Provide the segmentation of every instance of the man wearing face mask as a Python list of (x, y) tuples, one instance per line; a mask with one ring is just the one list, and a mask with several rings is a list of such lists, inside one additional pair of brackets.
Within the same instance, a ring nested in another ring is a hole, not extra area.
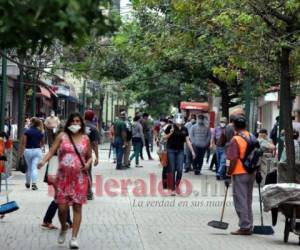
[(55, 112), (52, 110), (49, 117), (47, 117), (44, 124), (45, 124), (47, 131), (48, 142), (49, 148), (51, 147), (54, 141), (55, 135), (60, 124), (60, 121), (58, 117), (56, 115), (55, 117)]
[(168, 167), (172, 177), (172, 182), (170, 186), (171, 191), (172, 191), (171, 195), (181, 194), (180, 185), (183, 170), (184, 154), (184, 144), (186, 143), (192, 153), (194, 159), (195, 158), (195, 154), (189, 138), (189, 136), (187, 128), (183, 126), (184, 122), (183, 115), (179, 113), (175, 117), (174, 122), (175, 124), (170, 125), (166, 128), (165, 133), (164, 140), (168, 140), (167, 141)]
[(201, 173), (203, 162), (204, 156), (207, 148), (209, 147), (211, 139), (211, 132), (205, 121), (205, 117), (202, 113), (198, 117), (197, 124), (194, 125), (191, 130), (191, 135), (190, 135), (193, 147), (196, 154), (196, 158), (194, 161), (193, 166), (195, 173), (195, 175), (199, 175)]
[[(192, 156), (191, 152), (188, 148), (187, 146), (185, 149), (186, 158), (185, 169), (185, 171), (183, 172), (187, 173), (191, 170), (192, 160)], [(194, 124), (195, 126), (196, 122), (196, 115), (194, 114), (193, 113), (190, 117), (189, 123), (188, 121), (185, 125), (185, 126), (188, 130), (189, 134), (191, 134), (191, 130)]]
[(127, 140), (126, 123), (125, 124), (126, 116), (126, 111), (122, 111), (120, 114), (120, 119), (117, 120), (114, 125), (114, 132), (115, 130), (114, 137), (114, 143), (116, 150), (117, 160), (117, 164), (116, 169), (118, 170), (122, 170), (127, 169), (126, 167), (122, 165), (123, 158), (124, 154), (124, 150), (127, 144)]
[(226, 160), (225, 151), (226, 137), (225, 133), (227, 122), (227, 118), (223, 116), (220, 120), (220, 124), (219, 125), (215, 130), (213, 136), (213, 141), (216, 146), (217, 163), (216, 168), (216, 176), (217, 180), (224, 179), (225, 179), (226, 175)]

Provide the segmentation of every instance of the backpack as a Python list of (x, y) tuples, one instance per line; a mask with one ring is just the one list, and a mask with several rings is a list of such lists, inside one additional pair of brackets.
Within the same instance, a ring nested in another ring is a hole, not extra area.
[(261, 157), (263, 154), (262, 149), (261, 151), (259, 143), (257, 139), (254, 135), (250, 133), (250, 138), (246, 137), (243, 133), (240, 133), (239, 136), (240, 136), (247, 142), (247, 146), (245, 155), (243, 159), (241, 159), (244, 167), (246, 171), (250, 174), (255, 172), (260, 166), (261, 161)]
[(127, 121), (125, 124), (126, 124), (126, 131), (127, 137), (127, 141), (130, 141), (132, 138), (132, 127), (131, 123)]
[(216, 145), (220, 147), (224, 147), (226, 144), (226, 139), (225, 128), (221, 128), (222, 131), (221, 134), (220, 138), (217, 140), (216, 141)]

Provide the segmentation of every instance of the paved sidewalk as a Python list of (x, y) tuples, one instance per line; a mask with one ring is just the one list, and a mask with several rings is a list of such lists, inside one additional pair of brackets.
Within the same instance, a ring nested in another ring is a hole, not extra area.
[[(79, 242), (81, 249), (89, 250), (100, 249), (118, 249), (122, 250), (129, 249), (144, 249), (148, 250), (165, 249), (194, 249), (213, 250), (228, 249), (232, 250), (249, 249), (254, 250), (267, 249), (299, 249), (297, 236), (291, 234), (289, 244), (283, 244), (283, 233), (284, 217), (279, 214), (278, 224), (275, 228), (275, 236), (231, 236), (229, 231), (237, 229), (237, 217), (233, 208), (231, 194), (228, 200), (224, 220), (230, 223), (229, 229), (225, 231), (218, 231), (207, 226), (207, 221), (219, 219), (225, 186), (221, 182), (217, 183), (209, 170), (204, 170), (202, 176), (195, 176), (191, 173), (185, 174), (184, 178), (192, 185), (192, 193), (187, 197), (166, 197), (160, 195), (158, 186), (161, 176), (161, 169), (158, 165), (158, 161), (142, 161), (143, 168), (132, 168), (128, 170), (120, 171), (115, 170), (115, 166), (108, 159), (108, 150), (100, 150), (101, 159), (100, 166), (94, 169), (94, 183), (97, 179), (95, 190), (97, 194), (95, 199), (84, 206), (82, 225), (79, 236)], [(10, 180), (11, 199), (16, 200), (20, 206), (19, 210), (6, 216), (0, 223), (0, 249), (6, 250), (19, 249), (29, 250), (46, 249), (68, 249), (68, 245), (57, 246), (57, 237), (58, 231), (50, 231), (41, 229), (40, 225), (45, 212), (52, 199), (48, 194), (48, 186), (42, 182), (44, 170), (39, 175), (38, 191), (25, 190), (24, 177), (20, 172), (13, 172), (13, 176)], [(254, 199), (255, 224), (259, 224), (259, 207), (256, 189)], [(265, 214), (265, 224), (271, 224), (270, 214)], [(57, 216), (53, 224), (59, 225)], [(5, 198), (1, 196), (1, 204)], [(147, 193), (143, 196), (136, 195)]]

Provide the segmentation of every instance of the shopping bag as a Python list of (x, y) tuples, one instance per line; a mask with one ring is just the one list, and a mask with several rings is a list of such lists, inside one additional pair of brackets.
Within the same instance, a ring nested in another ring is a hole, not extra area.
[(161, 151), (159, 155), (161, 165), (164, 167), (167, 167), (168, 165), (168, 156), (167, 151)]

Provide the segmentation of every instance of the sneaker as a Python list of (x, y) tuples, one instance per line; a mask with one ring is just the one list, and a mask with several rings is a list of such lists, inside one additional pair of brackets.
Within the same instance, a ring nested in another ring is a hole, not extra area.
[(236, 231), (230, 233), (233, 235), (252, 235), (252, 231), (249, 229), (239, 229)]
[(127, 168), (123, 166), (121, 167), (116, 167), (116, 170), (126, 170)]
[(195, 175), (200, 175), (200, 171), (195, 171)]
[(64, 243), (66, 238), (67, 231), (68, 230), (64, 231), (61, 230), (59, 234), (58, 240), (58, 244), (63, 244)]
[(26, 183), (25, 186), (28, 190), (30, 188), (30, 184)]
[(140, 165), (136, 165), (136, 168), (142, 168), (144, 167)]
[(69, 243), (69, 248), (72, 249), (79, 249), (79, 246), (77, 241), (76, 238), (72, 238)]
[(184, 173), (188, 173), (190, 170), (191, 169), (187, 168), (184, 170)]
[(171, 196), (176, 196), (176, 191), (171, 191), (170, 197)]
[(37, 188), (36, 184), (33, 183), (32, 186), (32, 190), (38, 190), (38, 186)]

